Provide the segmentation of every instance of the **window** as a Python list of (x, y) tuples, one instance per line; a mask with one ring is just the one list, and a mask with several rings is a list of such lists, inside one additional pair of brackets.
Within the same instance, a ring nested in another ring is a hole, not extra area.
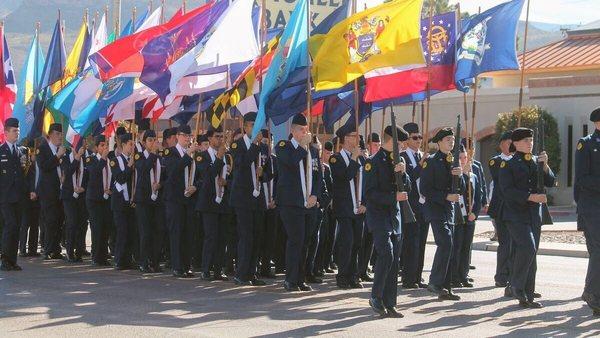
[(572, 186), (573, 176), (573, 125), (568, 125), (567, 142), (568, 148), (567, 153), (568, 151), (567, 158), (567, 186), (570, 187)]

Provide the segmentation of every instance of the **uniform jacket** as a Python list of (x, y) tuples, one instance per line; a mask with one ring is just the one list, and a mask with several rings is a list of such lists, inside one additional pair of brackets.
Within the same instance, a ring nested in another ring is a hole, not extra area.
[(0, 146), (0, 203), (15, 203), (20, 201), (24, 198), (26, 191), (26, 184), (24, 166), (27, 153), (26, 149), (18, 146), (16, 148), (16, 155), (11, 152), (7, 143), (5, 143)]

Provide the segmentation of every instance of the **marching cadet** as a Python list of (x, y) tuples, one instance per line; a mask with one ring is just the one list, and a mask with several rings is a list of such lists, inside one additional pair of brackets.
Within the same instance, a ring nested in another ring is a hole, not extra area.
[[(280, 141), (276, 147), (278, 179), (277, 186), (276, 204), (280, 209), (280, 213), (287, 236), (286, 251), (286, 275), (283, 287), (288, 291), (309, 291), (313, 289), (305, 283), (305, 267), (307, 252), (305, 236), (314, 222), (314, 209), (317, 205), (322, 188), (322, 178), (317, 151), (310, 146), (311, 138), (306, 117), (302, 114), (297, 114), (292, 118), (291, 133), (292, 137), (290, 141)], [(315, 176), (315, 166), (317, 170)]]
[(161, 252), (162, 257), (165, 261), (165, 268), (170, 268), (170, 248), (169, 231), (166, 216), (166, 210), (164, 194), (164, 185), (166, 181), (166, 169), (164, 155), (166, 149), (176, 146), (177, 142), (177, 128), (168, 128), (163, 131), (162, 146), (158, 153), (161, 166), (160, 185), (158, 193), (157, 217), (160, 223), (160, 233), (162, 234)]
[(37, 162), (40, 169), (39, 197), (40, 201), (42, 218), (45, 227), (44, 252), (44, 259), (62, 259), (60, 243), (61, 235), (61, 226), (64, 218), (63, 211), (60, 201), (60, 186), (63, 175), (60, 166), (60, 159), (64, 157), (66, 150), (62, 145), (63, 138), (62, 125), (58, 123), (52, 123), (49, 128), (47, 140), (41, 142), (40, 146), (37, 150)]
[(134, 144), (131, 133), (125, 133), (119, 137), (121, 145), (121, 154), (114, 159), (110, 161), (111, 173), (113, 182), (111, 188), (111, 207), (113, 214), (114, 223), (116, 228), (116, 239), (114, 257), (116, 270), (124, 270), (133, 268), (132, 258), (135, 253), (135, 237), (137, 237), (134, 212), (132, 204), (134, 161), (133, 153), (134, 151)]
[(541, 203), (547, 203), (547, 198), (545, 194), (537, 192), (537, 180), (538, 162), (543, 163), (544, 169), (544, 185), (550, 187), (554, 185), (555, 178), (554, 174), (548, 165), (548, 155), (542, 151), (537, 157), (531, 154), (533, 147), (533, 130), (526, 128), (518, 128), (512, 131), (511, 140), (516, 152), (510, 160), (501, 162), (499, 174), (499, 187), (504, 197), (505, 204), (502, 210), (502, 217), (511, 236), (514, 247), (514, 260), (510, 283), (513, 295), (519, 302), (520, 307), (539, 308), (543, 307), (541, 303), (534, 301), (535, 285), (535, 277), (537, 268), (536, 255), (539, 244), (541, 232)]
[(362, 194), (363, 182), (361, 154), (361, 150), (358, 145), (358, 132), (343, 126), (335, 132), (342, 147), (339, 153), (332, 155), (329, 160), (333, 182), (332, 188), (333, 210), (338, 226), (336, 242), (336, 252), (334, 256), (338, 267), (338, 273), (336, 277), (337, 285), (340, 289), (357, 288), (362, 288), (359, 278), (358, 269), (358, 257), (363, 235), (364, 218), (366, 211)]
[(191, 264), (191, 250), (193, 239), (193, 216), (194, 212), (192, 196), (196, 193), (195, 178), (196, 167), (193, 157), (198, 148), (196, 144), (191, 144), (191, 128), (187, 125), (180, 125), (177, 129), (177, 145), (164, 150), (164, 156), (167, 176), (164, 193), (166, 208), (166, 214), (169, 231), (171, 258), (171, 265), (173, 276), (183, 278), (193, 277), (194, 273), (190, 270)]
[(38, 247), (40, 222), (40, 206), (37, 192), (39, 184), (40, 171), (36, 161), (37, 139), (29, 142), (29, 161), (25, 167), (26, 183), (26, 187), (25, 206), (22, 211), (22, 219), (20, 233), (20, 256), (25, 257), (37, 257), (41, 255), (38, 251)]
[[(195, 159), (198, 172), (201, 176), (196, 209), (201, 213), (203, 229), (203, 238), (201, 272), (201, 279), (206, 280), (220, 280), (227, 281), (228, 277), (222, 271), (225, 253), (225, 232), (228, 220), (228, 201), (224, 200), (227, 178), (227, 169), (224, 158), (226, 151), (222, 126), (214, 129), (209, 129), (205, 135), (209, 143), (209, 147), (197, 155)], [(214, 278), (210, 274), (211, 268), (214, 272)]]
[(263, 134), (259, 132), (254, 140), (250, 139), (257, 113), (251, 112), (243, 116), (243, 125), (244, 135), (239, 139), (231, 144), (231, 148), (234, 161), (234, 167), (235, 175), (232, 183), (230, 199), (231, 206), (234, 208), (237, 219), (237, 231), (238, 239), (235, 283), (239, 285), (265, 285), (264, 281), (257, 279), (255, 275), (258, 258), (257, 246), (260, 240), (259, 236), (260, 224), (264, 222), (264, 208), (258, 205), (265, 200), (261, 198), (261, 179), (264, 173), (260, 160), (260, 146)]
[(259, 245), (260, 268), (259, 275), (266, 278), (274, 278), (276, 277), (271, 268), (272, 262), (275, 258), (275, 250), (277, 241), (278, 229), (278, 219), (279, 217), (274, 198), (276, 178), (276, 158), (272, 151), (272, 134), (266, 129), (261, 130), (263, 138), (260, 147), (260, 153), (264, 158), (263, 162), (266, 170), (270, 175), (261, 181), (264, 198), (265, 213), (264, 222), (264, 233), (261, 241)]
[(455, 140), (452, 128), (446, 127), (439, 130), (431, 140), (432, 143), (437, 143), (439, 149), (434, 155), (427, 158), (423, 165), (420, 178), (420, 192), (425, 198), (424, 211), (425, 221), (430, 222), (437, 247), (431, 271), (428, 288), (429, 292), (437, 293), (440, 299), (453, 300), (460, 300), (459, 296), (452, 293), (450, 288), (451, 276), (450, 264), (453, 245), (454, 211), (453, 204), (459, 202), (459, 194), (451, 194), (452, 175), (462, 177), (462, 170), (459, 166), (452, 168), (453, 156), (451, 152), (454, 146)]
[(412, 183), (411, 190), (409, 194), (409, 203), (415, 215), (416, 223), (403, 227), (402, 258), (403, 256), (402, 284), (403, 288), (411, 289), (416, 288), (427, 288), (427, 284), (422, 282), (422, 275), (424, 264), (425, 250), (429, 229), (429, 222), (425, 221), (424, 216), (423, 204), (421, 203), (418, 185), (421, 173), (424, 153), (420, 150), (423, 138), (416, 123), (411, 122), (404, 124), (403, 129), (409, 134), (406, 143), (407, 147), (401, 154), (406, 164), (406, 169)]
[[(365, 225), (363, 227), (362, 240), (359, 248), (358, 265), (358, 272), (360, 280), (364, 282), (374, 281), (372, 277), (369, 273), (369, 263), (377, 257), (374, 254), (374, 248), (373, 237), (365, 221)], [(370, 153), (366, 148), (364, 138), (360, 134), (359, 144), (360, 154), (358, 158), (360, 163), (364, 166), (367, 158), (369, 158), (370, 154), (374, 155), (378, 150), (381, 144), (380, 142), (372, 142), (371, 145), (373, 149), (377, 148), (374, 153)], [(375, 138), (376, 141), (379, 138)]]
[(143, 152), (134, 154), (135, 176), (135, 187), (133, 199), (132, 199), (135, 204), (135, 216), (137, 223), (139, 235), (140, 251), (139, 268), (142, 273), (162, 272), (159, 262), (160, 256), (160, 225), (158, 209), (158, 196), (160, 187), (161, 165), (158, 155), (159, 144), (154, 130), (146, 130), (143, 135), (142, 140)]
[(19, 231), (21, 223), (21, 213), (24, 206), (24, 200), (26, 195), (25, 168), (27, 152), (16, 144), (19, 138), (20, 132), (18, 119), (13, 118), (9, 118), (4, 121), (5, 142), (0, 147), (0, 209), (4, 223), (2, 231), (1, 263), (0, 270), (5, 271), (19, 271), (23, 269), (17, 264), (17, 252), (19, 241)]
[(65, 216), (66, 252), (67, 259), (69, 263), (81, 262), (84, 248), (80, 247), (81, 236), (83, 236), (82, 221), (85, 217), (84, 213), (85, 209), (85, 200), (83, 184), (84, 168), (84, 161), (82, 158), (85, 151), (85, 147), (80, 147), (78, 151), (73, 150), (68, 152), (59, 162), (63, 177), (60, 192), (60, 198), (63, 204)]
[(90, 156), (86, 159), (86, 167), (89, 177), (85, 198), (90, 221), (92, 248), (92, 265), (97, 266), (109, 266), (108, 255), (108, 239), (111, 228), (112, 220), (110, 208), (111, 182), (112, 173), (108, 161), (109, 147), (105, 135), (99, 135), (94, 138), (95, 153)]
[(494, 221), (498, 242), (496, 272), (494, 278), (496, 287), (504, 287), (506, 296), (513, 295), (508, 284), (510, 277), (510, 271), (512, 267), (511, 242), (510, 235), (506, 226), (501, 217), (504, 204), (504, 200), (501, 189), (498, 188), (500, 164), (504, 161), (508, 161), (512, 158), (511, 147), (511, 139), (512, 131), (506, 131), (500, 136), (499, 146), (501, 153), (491, 158), (488, 164), (492, 179), (490, 188), (491, 192), (491, 196), (487, 213)]
[(399, 259), (401, 248), (401, 227), (402, 217), (398, 202), (408, 200), (408, 192), (398, 192), (396, 184), (389, 184), (395, 181), (395, 172), (401, 173), (405, 186), (410, 187), (410, 178), (406, 175), (404, 162), (394, 165), (392, 153), (393, 147), (392, 128), (397, 128), (398, 142), (406, 141), (408, 134), (401, 128), (389, 125), (384, 130), (384, 143), (375, 155), (368, 159), (364, 167), (365, 177), (366, 223), (373, 235), (374, 245), (377, 256), (374, 269), (374, 280), (369, 303), (372, 309), (379, 314), (402, 319), (403, 315), (396, 310), (397, 298), (397, 282), (399, 267)]
[(477, 166), (470, 162), (464, 145), (461, 144), (459, 162), (463, 171), (463, 179), (466, 187), (462, 192), (460, 198), (460, 204), (464, 218), (464, 225), (456, 225), (454, 229), (454, 248), (452, 257), (453, 261), (451, 265), (454, 269), (452, 275), (452, 283), (453, 287), (473, 287), (472, 282), (468, 280), (469, 265), (471, 256), (471, 247), (473, 240), (475, 224), (482, 206), (482, 200), (481, 195), (483, 191), (481, 184), (478, 177), (473, 171)]
[(600, 316), (600, 228), (598, 220), (600, 213), (600, 108), (596, 108), (590, 115), (590, 121), (594, 123), (595, 129), (594, 133), (579, 140), (575, 160), (575, 181), (574, 190), (578, 216), (578, 231), (583, 229), (589, 254), (588, 267), (584, 291), (582, 298), (593, 311), (595, 316)]
[[(319, 246), (317, 251), (314, 275), (318, 277), (323, 277), (325, 272), (330, 273), (334, 272), (330, 268), (333, 256), (333, 245), (335, 237), (336, 226), (331, 201), (323, 207), (323, 216), (321, 220), (319, 235)], [(325, 187), (329, 193), (333, 191), (333, 183), (331, 169), (329, 162), (333, 153), (333, 144), (330, 140), (324, 143), (321, 159)], [(332, 197), (332, 193), (330, 193), (330, 197)]]
[[(203, 244), (204, 242), (204, 230), (203, 217), (198, 204), (200, 194), (195, 194), (199, 196), (196, 199), (196, 206), (194, 207), (197, 212), (198, 216), (194, 222), (193, 233), (195, 245), (192, 248), (192, 264), (194, 271), (202, 271)], [(200, 163), (196, 160), (201, 153), (207, 151), (209, 148), (209, 139), (206, 134), (200, 134), (196, 136), (196, 144), (198, 145), (198, 149), (195, 155), (196, 177), (195, 186), (198, 188), (202, 187), (203, 181), (203, 172), (198, 169)]]

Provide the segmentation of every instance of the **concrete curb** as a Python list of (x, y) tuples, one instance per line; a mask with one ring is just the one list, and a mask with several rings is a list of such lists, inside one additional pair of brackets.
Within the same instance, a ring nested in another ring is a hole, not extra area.
[[(540, 255), (561, 256), (566, 257), (585, 258), (589, 258), (589, 254), (586, 250), (582, 250), (578, 248), (570, 248), (566, 247), (556, 248), (545, 247), (543, 242), (538, 250), (538, 254)], [(473, 250), (484, 251), (497, 251), (498, 247), (498, 243), (489, 241), (483, 241), (481, 242), (475, 242), (471, 245)], [(570, 244), (565, 244), (566, 246)]]

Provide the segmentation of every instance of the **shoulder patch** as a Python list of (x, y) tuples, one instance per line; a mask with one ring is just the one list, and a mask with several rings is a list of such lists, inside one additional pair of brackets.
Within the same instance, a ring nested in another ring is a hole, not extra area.
[(337, 161), (335, 157), (331, 156), (329, 161), (331, 164), (335, 164)]
[(489, 161), (489, 165), (492, 166), (494, 166), (495, 162), (496, 161), (492, 159), (492, 160)]
[(237, 143), (235, 142), (231, 144), (231, 148), (233, 149), (236, 149), (237, 147)]
[(367, 172), (371, 170), (372, 168), (372, 167), (371, 163), (366, 163), (365, 167), (365, 171), (367, 171)]
[(164, 150), (164, 155), (167, 156), (169, 155), (170, 151), (168, 148)]
[(136, 153), (134, 157), (135, 160), (139, 160), (140, 158), (140, 154), (138, 153)]
[(197, 162), (201, 162), (202, 160), (202, 156), (197, 156), (196, 159)]
[(115, 167), (116, 164), (115, 161), (110, 161), (110, 165), (111, 167)]
[(64, 163), (63, 162), (63, 158), (60, 158), (59, 161), (60, 164)]
[(577, 150), (581, 150), (583, 147), (583, 142), (579, 141), (577, 146)]
[(528, 153), (529, 154), (525, 154), (524, 157), (524, 159), (527, 161), (531, 161), (532, 157), (532, 155)]
[(450, 163), (453, 162), (454, 158), (452, 154), (450, 153), (449, 153), (446, 158), (446, 161)]
[(286, 143), (284, 142), (286, 141), (281, 141), (279, 144), (280, 147), (284, 147)]
[(91, 157), (89, 157), (86, 159), (86, 163), (92, 162), (91, 161)]
[(423, 163), (422, 167), (423, 169), (427, 167), (428, 162), (426, 161), (424, 162)]
[(502, 161), (500, 165), (500, 168), (504, 168), (506, 165), (506, 161)]

